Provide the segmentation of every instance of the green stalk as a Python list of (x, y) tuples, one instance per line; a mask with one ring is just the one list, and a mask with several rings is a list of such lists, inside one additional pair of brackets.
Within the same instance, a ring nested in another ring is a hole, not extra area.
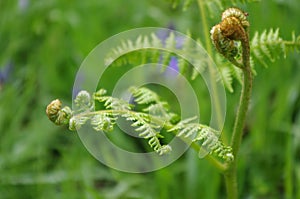
[[(229, 163), (224, 173), (227, 192), (228, 198), (233, 199), (238, 198), (237, 179), (237, 156), (240, 146), (242, 138), (242, 134), (250, 99), (252, 87), (252, 74), (250, 64), (250, 48), (249, 43), (248, 34), (245, 30), (244, 36), (241, 42), (242, 43), (243, 53), (242, 57), (243, 61), (242, 66), (236, 62), (236, 65), (243, 70), (244, 77), (244, 81), (242, 86), (242, 90), (239, 105), (239, 107), (236, 118), (232, 137), (231, 140), (231, 145), (233, 149), (233, 154), (235, 158), (233, 162)], [(206, 20), (206, 15), (204, 7), (204, 3), (203, 0), (197, 0), (200, 11), (202, 23), (205, 39), (206, 49), (209, 54), (213, 53), (210, 43), (210, 38), (208, 26)], [(212, 87), (216, 84), (212, 83)], [(212, 91), (215, 91), (214, 86)], [(213, 77), (213, 74), (210, 75)]]
[(240, 147), (242, 136), (244, 126), (246, 118), (246, 116), (249, 104), (252, 91), (252, 82), (253, 80), (252, 73), (250, 65), (250, 48), (249, 44), (248, 33), (246, 33), (245, 38), (240, 42), (242, 42), (243, 54), (242, 56), (243, 60), (243, 66), (242, 70), (244, 75), (242, 88), (240, 100), (239, 105), (239, 107), (236, 118), (232, 137), (231, 142), (232, 147), (233, 151), (233, 155), (236, 157), (237, 154)]
[(246, 33), (244, 37), (241, 42), (242, 42), (243, 54), (242, 59), (243, 57), (243, 66), (242, 70), (244, 75), (241, 94), (238, 111), (237, 114), (234, 126), (234, 128), (231, 140), (231, 145), (233, 150), (233, 154), (235, 158), (233, 162), (229, 164), (226, 172), (224, 173), (227, 192), (229, 199), (238, 199), (237, 176), (237, 167), (238, 153), (240, 146), (242, 138), (244, 125), (245, 123), (247, 112), (249, 105), (252, 89), (252, 81), (253, 79), (250, 64), (250, 49), (249, 45), (248, 32), (244, 32)]
[(232, 138), (232, 143), (231, 145), (233, 150), (233, 154), (235, 158), (233, 162), (232, 163), (228, 165), (228, 169), (225, 173), (225, 181), (227, 190), (228, 198), (233, 199), (234, 199), (238, 198), (237, 183), (237, 167), (238, 153), (240, 146), (242, 138), (243, 133), (243, 129), (249, 104), (250, 94), (251, 96), (252, 80), (252, 76), (251, 69), (246, 69), (242, 72), (244, 72), (244, 79), (241, 97), (240, 99), (240, 103), (236, 119), (233, 133)]

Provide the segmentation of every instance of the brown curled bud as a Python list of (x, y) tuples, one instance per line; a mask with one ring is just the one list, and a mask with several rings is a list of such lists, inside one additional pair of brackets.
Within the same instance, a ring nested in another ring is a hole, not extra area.
[(66, 106), (62, 108), (62, 104), (60, 100), (56, 99), (57, 100), (54, 100), (48, 105), (46, 109), (46, 113), (48, 117), (51, 121), (57, 125), (61, 125), (68, 124), (70, 119), (72, 115), (72, 110), (68, 107)]
[(249, 14), (243, 11), (238, 8), (229, 8), (225, 10), (222, 14), (222, 20), (224, 20), (224, 19), (229, 17), (233, 17), (237, 18), (245, 29), (249, 27), (250, 25), (247, 19), (247, 18)]
[(220, 53), (224, 56), (230, 59), (236, 56), (238, 52), (237, 46), (236, 46), (234, 41), (226, 37), (221, 33), (220, 24), (218, 24), (212, 28), (210, 32), (211, 34), (211, 38), (213, 42), (214, 45), (218, 51)]
[(222, 21), (211, 29), (211, 38), (214, 45), (220, 54), (221, 54), (225, 57), (237, 67), (242, 68), (241, 63), (236, 60), (236, 55), (239, 55), (238, 42), (241, 42), (242, 50), (243, 48), (242, 54), (243, 60), (246, 59), (249, 53), (249, 49), (248, 28), (250, 25), (247, 19), (248, 14), (237, 8), (227, 8), (222, 14)]
[(54, 100), (48, 105), (46, 109), (46, 113), (48, 117), (51, 121), (55, 123), (56, 120), (58, 116), (58, 113), (61, 109), (62, 104), (60, 100), (56, 99), (57, 100)]
[(229, 39), (234, 40), (240, 40), (244, 38), (246, 33), (242, 25), (239, 20), (235, 17), (226, 17), (220, 24), (220, 29), (223, 36)]

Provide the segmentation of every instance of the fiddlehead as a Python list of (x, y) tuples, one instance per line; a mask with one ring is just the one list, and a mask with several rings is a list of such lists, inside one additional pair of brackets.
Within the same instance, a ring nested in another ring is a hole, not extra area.
[(60, 100), (56, 99), (57, 100), (54, 100), (48, 105), (46, 109), (46, 113), (48, 117), (51, 121), (57, 125), (64, 125), (69, 124), (69, 121), (72, 116), (72, 112), (70, 108), (67, 106), (66, 106), (62, 108), (62, 104)]
[(243, 50), (243, 62), (249, 59), (245, 55), (250, 53), (250, 49), (248, 35), (248, 28), (250, 25), (247, 19), (248, 14), (244, 12), (237, 8), (229, 8), (223, 12), (222, 17), (222, 21), (211, 29), (211, 38), (215, 47), (216, 47), (217, 51), (221, 54), (236, 66), (242, 69), (243, 64), (236, 59), (236, 55), (238, 54), (237, 41), (241, 41), (242, 46)]

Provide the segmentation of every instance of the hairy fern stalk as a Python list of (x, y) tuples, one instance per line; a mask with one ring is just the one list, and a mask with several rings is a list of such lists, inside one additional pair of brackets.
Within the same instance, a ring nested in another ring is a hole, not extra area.
[[(109, 132), (113, 131), (117, 120), (121, 118), (131, 121), (131, 125), (135, 130), (138, 136), (147, 140), (150, 147), (160, 155), (167, 154), (172, 151), (171, 146), (162, 144), (161, 141), (164, 137), (161, 133), (161, 129), (166, 129), (170, 133), (183, 138), (192, 142), (200, 144), (207, 151), (225, 161), (232, 161), (233, 157), (231, 147), (225, 146), (218, 138), (219, 132), (207, 126), (192, 122), (197, 118), (189, 118), (176, 123), (174, 119), (177, 115), (169, 111), (167, 102), (161, 100), (159, 96), (154, 92), (144, 87), (137, 88), (132, 86), (129, 90), (132, 96), (132, 102), (131, 104), (121, 99), (106, 95), (106, 90), (101, 89), (92, 95), (85, 91), (79, 92), (74, 101), (76, 110), (72, 110), (68, 107), (61, 108), (61, 101), (55, 100), (49, 104), (46, 111), (49, 119), (58, 125), (68, 125), (69, 129), (73, 131), (80, 129), (82, 125), (90, 124), (95, 131), (100, 131)], [(101, 110), (95, 110), (95, 101), (100, 103), (105, 107)]]

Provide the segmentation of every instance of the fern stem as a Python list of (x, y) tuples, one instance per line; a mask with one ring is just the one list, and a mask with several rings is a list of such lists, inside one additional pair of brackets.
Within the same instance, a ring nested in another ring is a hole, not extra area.
[[(300, 39), (296, 40), (298, 41), (287, 41), (285, 40), (281, 42), (282, 44), (283, 42), (284, 46), (291, 48), (300, 48)], [(280, 43), (279, 41), (278, 43)]]
[(244, 125), (245, 123), (247, 112), (249, 106), (250, 98), (252, 90), (252, 79), (253, 81), (252, 73), (250, 65), (250, 49), (248, 35), (246, 31), (242, 40), (241, 40), (243, 51), (242, 57), (243, 59), (243, 81), (241, 94), (238, 111), (237, 113), (231, 140), (231, 144), (233, 152), (235, 159), (233, 162), (228, 165), (228, 169), (225, 173), (225, 179), (228, 197), (228, 198), (233, 199), (238, 198), (237, 179), (237, 159), (238, 153), (242, 139)]
[(235, 163), (232, 163), (229, 169), (224, 173), (225, 179), (226, 188), (227, 192), (227, 198), (230, 199), (237, 199), (238, 197), (237, 177), (236, 166), (236, 161), (233, 162)]
[(237, 161), (237, 157), (241, 142), (243, 133), (243, 129), (249, 104), (250, 97), (252, 88), (252, 75), (251, 70), (252, 69), (248, 68), (243, 70), (244, 74), (244, 79), (241, 97), (240, 99), (240, 103), (235, 123), (231, 144), (233, 150), (233, 154), (235, 158), (235, 159), (229, 166), (228, 164), (228, 169), (225, 173), (226, 189), (227, 187), (228, 198), (233, 199), (238, 198), (237, 185), (237, 177), (236, 173)]
[(235, 122), (234, 127), (231, 143), (233, 150), (233, 155), (236, 157), (237, 154), (241, 143), (242, 135), (243, 130), (245, 122), (251, 95), (252, 91), (252, 83), (253, 79), (252, 74), (250, 63), (250, 48), (248, 34), (246, 31), (244, 37), (241, 42), (243, 51), (242, 55), (243, 63), (243, 73), (244, 77), (243, 78), (243, 82), (239, 106)]

